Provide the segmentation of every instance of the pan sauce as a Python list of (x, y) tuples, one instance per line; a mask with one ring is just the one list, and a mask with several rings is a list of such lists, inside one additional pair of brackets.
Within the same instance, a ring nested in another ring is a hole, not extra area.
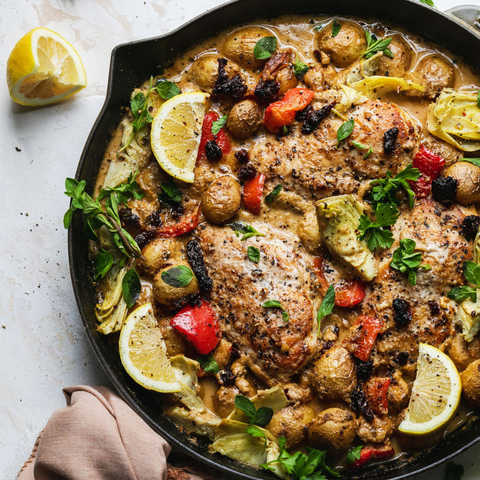
[[(349, 409), (348, 403), (342, 398), (318, 398), (310, 366), (333, 345), (340, 345), (358, 316), (366, 313), (365, 301), (358, 306), (348, 309), (337, 308), (322, 323), (317, 351), (300, 370), (292, 373), (290, 381), (282, 381), (292, 405), (309, 404), (315, 417), (327, 408)], [(314, 257), (326, 258), (340, 274), (333, 274), (330, 281), (338, 281), (345, 272), (343, 266), (335, 263), (323, 245), (307, 245), (308, 232), (302, 237), (298, 232), (298, 226), (304, 219), (305, 211), (295, 197), (292, 203), (284, 193), (300, 194), (300, 201), (312, 203), (324, 196), (319, 190), (310, 196), (302, 189), (295, 191), (288, 183), (278, 201), (268, 205), (263, 202), (260, 214), (254, 215), (242, 206), (235, 218), (251, 224), (269, 223), (275, 231), (282, 232), (301, 250), (309, 268)], [(252, 373), (253, 365), (241, 357), (247, 354), (236, 344), (240, 351), (240, 360), (225, 351), (230, 346), (229, 335), (224, 335), (224, 342), (213, 355), (222, 370), (231, 367), (233, 361), (243, 374), (239, 374), (233, 385), (226, 384), (222, 387), (220, 377), (207, 376), (200, 379), (201, 395), (207, 407), (224, 417), (223, 411), (231, 407), (234, 394), (253, 395), (259, 390), (276, 384), (275, 378)], [(468, 67), (446, 51), (437, 47), (422, 39), (377, 23), (369, 24), (359, 21), (362, 27), (376, 33), (378, 38), (399, 35), (406, 41), (411, 55), (409, 74), (418, 73), (423, 59), (433, 55), (446, 61), (454, 71), (453, 89), (478, 89), (479, 79)], [(194, 186), (176, 182), (191, 202), (201, 201), (206, 190), (215, 178), (227, 175), (237, 177), (241, 165), (232, 154), (242, 148), (255, 152), (255, 146), (276, 138), (261, 127), (254, 135), (241, 141), (229, 135), (233, 151), (218, 162), (203, 162), (197, 166)], [(307, 19), (298, 17), (282, 17), (271, 23), (254, 25), (268, 30), (279, 40), (279, 50), (291, 49), (302, 62), (309, 65), (318, 63), (314, 45), (317, 35), (313, 27), (320, 24), (329, 25), (330, 18)], [(420, 128), (419, 143), (426, 143), (433, 151), (446, 158), (448, 165), (464, 155), (431, 136), (425, 126), (428, 106), (434, 99), (392, 93), (376, 98), (386, 103), (392, 102), (406, 111)], [(192, 79), (193, 62), (203, 57), (222, 52), (225, 34), (204, 42), (181, 57), (161, 76), (176, 82), (183, 93), (200, 89)], [(413, 439), (398, 438), (395, 431), (400, 419), (399, 413), (407, 406), (404, 398), (401, 407), (385, 416), (391, 424), (392, 433), (379, 442), (369, 441), (367, 433), (362, 441), (357, 438), (352, 445), (391, 442), (398, 457), (403, 451), (434, 444), (471, 414), (472, 409), (464, 403), (446, 429), (418, 442)], [(167, 323), (178, 309), (162, 306), (155, 300), (152, 288), (153, 276), (145, 273), (140, 265), (139, 271), (142, 275), (142, 294), (136, 306), (147, 301), (156, 302), (156, 310), (170, 355), (181, 353), (196, 359), (195, 352)], [(431, 343), (454, 357), (453, 343), (462, 344), (460, 350), (468, 348), (467, 358), (452, 358), (459, 365), (480, 358), (480, 343), (477, 338), (466, 348), (465, 342), (455, 331), (451, 314), (444, 310), (447, 334), (431, 337)], [(396, 364), (393, 357), (387, 360), (373, 352), (374, 375), (395, 377), (396, 372), (410, 390), (415, 376), (415, 347), (410, 353), (410, 363), (404, 366)], [(102, 188), (111, 162), (115, 161), (117, 152), (121, 146), (123, 129), (128, 115), (112, 136), (97, 182), (96, 192)], [(147, 178), (144, 185), (157, 185), (169, 177), (160, 170), (153, 156), (148, 165), (140, 171), (140, 176), (148, 171), (155, 179), (151, 184)], [(227, 114), (235, 102), (230, 99), (212, 97), (209, 108), (223, 115)], [(322, 289), (317, 280), (311, 280), (311, 301), (316, 313), (322, 298)], [(285, 435), (288, 441), (289, 429), (294, 431), (296, 421), (305, 424), (304, 419), (286, 417), (285, 426), (273, 433)], [(317, 108), (327, 102), (330, 90), (335, 90), (335, 86), (331, 85), (318, 92), (314, 102)], [(454, 205), (459, 225), (464, 215), (477, 214), (474, 206), (465, 207)], [(198, 234), (204, 250), (208, 243), (201, 233), (195, 231), (187, 236), (177, 237), (184, 250), (187, 241)], [(268, 176), (264, 188), (264, 195), (284, 179), (279, 175)], [(129, 206), (141, 219), (152, 212), (142, 204)], [(257, 172), (264, 173), (265, 151), (255, 157)], [(242, 69), (257, 83), (261, 70)], [(309, 444), (305, 435), (297, 441), (290, 452)], [(423, 282), (425, 297), (434, 298), (437, 292)], [(341, 68), (331, 61), (331, 65), (340, 76), (342, 71), (349, 70), (356, 62)], [(214, 302), (222, 297), (217, 292), (210, 301), (219, 314), (223, 308)], [(334, 456), (339, 465), (345, 463), (345, 448)], [(125, 227), (133, 234), (140, 234), (139, 229), (125, 222)], [(159, 217), (167, 223), (170, 214), (162, 210)], [(359, 180), (359, 189), (370, 182), (372, 178)], [(345, 25), (352, 19), (336, 18), (340, 24)], [(407, 153), (410, 163), (417, 148)], [(276, 139), (284, 148), (291, 148), (291, 144), (284, 145), (282, 139)], [(224, 396), (219, 397), (218, 388), (223, 388)], [(202, 216), (201, 225), (209, 220)], [(211, 272), (215, 283), (219, 279)], [(297, 86), (310, 87), (301, 82)], [(300, 127), (298, 121), (292, 130)], [(146, 91), (148, 80), (142, 87)], [(212, 267), (206, 258), (209, 271)], [(393, 244), (392, 252), (399, 244)], [(402, 349), (398, 344), (397, 353)]]

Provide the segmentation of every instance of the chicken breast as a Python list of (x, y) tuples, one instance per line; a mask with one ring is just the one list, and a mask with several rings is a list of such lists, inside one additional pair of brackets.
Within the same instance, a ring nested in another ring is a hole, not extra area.
[[(298, 246), (298, 239), (290, 233), (281, 231), (263, 223), (255, 222), (252, 226), (266, 237), (253, 237), (242, 241), (229, 226), (221, 227), (205, 225), (199, 228), (198, 239), (201, 244), (208, 269), (213, 281), (211, 303), (218, 313), (224, 334), (237, 348), (251, 370), (269, 385), (285, 383), (315, 355), (317, 347), (315, 309), (311, 296), (316, 291), (308, 272), (309, 268), (302, 248)], [(260, 251), (260, 262), (255, 264), (247, 256), (248, 246), (256, 246)], [(277, 300), (288, 314), (288, 319), (284, 318), (282, 309), (261, 307), (267, 300)]]
[[(385, 325), (383, 332), (379, 335), (373, 355), (376, 363), (389, 363), (400, 354), (404, 359), (398, 359), (400, 366), (412, 365), (418, 353), (418, 342), (424, 342), (439, 347), (452, 331), (451, 321), (454, 313), (455, 303), (445, 296), (453, 287), (464, 284), (462, 269), (464, 261), (472, 259), (472, 244), (461, 235), (460, 228), (465, 214), (458, 205), (447, 208), (430, 199), (419, 200), (413, 210), (404, 210), (392, 230), (396, 241), (389, 250), (382, 252), (379, 261), (379, 273), (374, 282), (368, 285), (366, 296), (363, 303), (363, 313), (384, 319)], [(410, 285), (406, 275), (390, 267), (393, 253), (399, 246), (399, 240), (407, 238), (416, 241), (416, 250), (422, 252), (422, 264), (431, 265), (431, 270), (418, 270), (416, 286)], [(403, 323), (395, 320), (395, 311), (393, 304), (395, 299), (402, 299), (410, 310), (411, 320), (405, 319)]]
[[(355, 127), (352, 134), (336, 148), (338, 130), (344, 121), (332, 114), (310, 135), (302, 135), (299, 124), (292, 128), (292, 132), (286, 136), (266, 139), (255, 144), (249, 152), (250, 160), (259, 173), (265, 174), (267, 178), (280, 177), (285, 188), (295, 191), (306, 198), (319, 199), (334, 195), (353, 193), (357, 191), (362, 182), (385, 177), (388, 170), (395, 174), (405, 168), (411, 161), (411, 153), (419, 144), (419, 133), (417, 127), (406, 113), (394, 104), (370, 100), (348, 111), (347, 117), (355, 119)], [(384, 152), (384, 133), (393, 128), (399, 129), (395, 147), (392, 152)], [(357, 142), (368, 148), (372, 148), (373, 152), (368, 158), (364, 158), (367, 151), (354, 147), (353, 142)]]

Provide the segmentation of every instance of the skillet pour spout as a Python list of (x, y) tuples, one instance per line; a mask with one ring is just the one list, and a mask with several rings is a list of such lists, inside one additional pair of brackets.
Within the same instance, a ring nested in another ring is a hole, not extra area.
[[(112, 52), (106, 100), (86, 142), (76, 173), (76, 180), (86, 180), (86, 191), (92, 192), (111, 132), (118, 124), (132, 90), (152, 75), (160, 74), (176, 57), (201, 41), (222, 31), (260, 18), (265, 19), (288, 14), (304, 15), (314, 20), (320, 16), (354, 17), (367, 20), (373, 19), (400, 26), (445, 47), (480, 72), (480, 7), (455, 7), (449, 15), (412, 0), (322, 0), (299, 0), (293, 4), (290, 0), (238, 0), (229, 2), (194, 19), (175, 31), (158, 37), (119, 45)], [(87, 241), (83, 234), (83, 226), (80, 216), (76, 216), (68, 232), (68, 244), (71, 276), (77, 304), (89, 339), (100, 362), (123, 399), (157, 432), (178, 449), (206, 464), (238, 478), (249, 480), (277, 478), (270, 472), (243, 465), (226, 457), (209, 453), (206, 443), (200, 439), (195, 443), (158, 409), (158, 394), (139, 388), (124, 370), (121, 364), (116, 346), (96, 331), (94, 311), (97, 297), (92, 280), (93, 276)], [(430, 450), (414, 454), (404, 454), (383, 465), (374, 465), (357, 473), (342, 472), (342, 477), (354, 480), (400, 480), (425, 471), (450, 459), (480, 441), (480, 417), (474, 414), (457, 429)]]

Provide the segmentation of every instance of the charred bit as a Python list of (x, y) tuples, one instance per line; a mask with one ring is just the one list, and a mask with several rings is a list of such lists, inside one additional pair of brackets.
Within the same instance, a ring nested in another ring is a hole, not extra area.
[(203, 254), (199, 243), (195, 240), (190, 240), (187, 244), (187, 255), (188, 261), (191, 267), (193, 272), (197, 279), (201, 289), (207, 291), (212, 289), (213, 284), (212, 280), (209, 275), (207, 269), (205, 265)]

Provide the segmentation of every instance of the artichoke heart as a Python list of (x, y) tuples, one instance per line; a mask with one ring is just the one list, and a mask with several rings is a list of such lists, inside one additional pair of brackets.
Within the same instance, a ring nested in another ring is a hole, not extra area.
[(472, 302), (469, 298), (457, 306), (457, 311), (455, 317), (455, 323), (462, 328), (462, 335), (467, 342), (471, 342), (480, 330), (480, 296), (477, 292), (477, 302)]
[(372, 99), (377, 99), (380, 95), (384, 95), (393, 92), (398, 92), (412, 90), (416, 90), (420, 92), (424, 92), (425, 88), (423, 85), (397, 77), (392, 77), (380, 76), (374, 75), (353, 83), (349, 85), (356, 90), (363, 93), (368, 97)]
[(190, 433), (206, 436), (213, 440), (215, 437), (218, 425), (221, 423), (221, 419), (209, 411), (200, 412), (196, 410), (188, 410), (184, 408), (176, 406), (166, 411), (167, 416), (171, 418), (175, 424), (184, 428)]
[(319, 221), (320, 232), (324, 242), (332, 255), (353, 267), (358, 274), (367, 281), (371, 281), (376, 276), (378, 272), (374, 257), (372, 253), (369, 249), (366, 242), (358, 239), (358, 233), (357, 229), (360, 217), (363, 213), (363, 206), (351, 195), (340, 195), (342, 196), (329, 197), (317, 202), (317, 213)]
[(463, 92), (450, 89), (444, 89), (435, 103), (430, 104), (428, 112), (427, 124), (427, 128), (430, 133), (464, 151), (472, 152), (480, 149), (480, 110), (477, 103), (477, 92)]

